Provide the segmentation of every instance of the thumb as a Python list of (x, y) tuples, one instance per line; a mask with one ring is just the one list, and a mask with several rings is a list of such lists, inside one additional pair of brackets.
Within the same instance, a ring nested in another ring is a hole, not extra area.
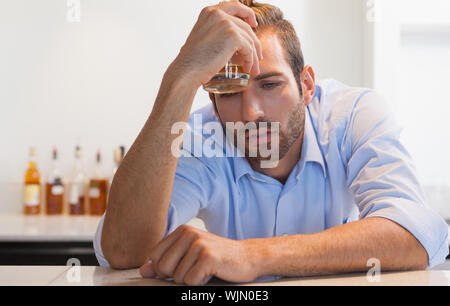
[(144, 264), (139, 270), (140, 273), (143, 278), (153, 278), (157, 276), (157, 275), (153, 267), (152, 261), (148, 263)]

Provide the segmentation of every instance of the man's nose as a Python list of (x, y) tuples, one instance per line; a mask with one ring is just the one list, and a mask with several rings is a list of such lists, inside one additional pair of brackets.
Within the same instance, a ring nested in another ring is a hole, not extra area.
[(262, 104), (261, 100), (254, 94), (253, 90), (249, 88), (242, 93), (242, 104), (241, 102), (242, 110), (242, 116), (244, 123), (253, 122), (257, 122), (257, 120), (265, 117), (265, 115)]

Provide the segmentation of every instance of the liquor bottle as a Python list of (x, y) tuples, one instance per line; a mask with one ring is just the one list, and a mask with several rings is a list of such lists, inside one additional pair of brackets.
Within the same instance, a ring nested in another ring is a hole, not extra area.
[(101, 153), (99, 149), (96, 156), (96, 160), (95, 171), (93, 176), (90, 181), (89, 188), (89, 204), (90, 210), (89, 208), (90, 215), (99, 216), (103, 215), (106, 211), (107, 199), (108, 185), (108, 181), (103, 175), (101, 167)]
[[(114, 150), (113, 158), (114, 156), (114, 165), (112, 175), (109, 180), (109, 186), (107, 187), (111, 188), (114, 178), (114, 177), (124, 158), (125, 154), (125, 149), (124, 145), (119, 147)], [(108, 198), (109, 196), (109, 188), (108, 190)]]
[(40, 214), (41, 198), (41, 193), (40, 176), (39, 172), (37, 168), (36, 157), (36, 152), (35, 148), (30, 148), (29, 155), (29, 159), (28, 168), (26, 172), (24, 186), (24, 214), (29, 215), (36, 215)]
[(46, 211), (47, 215), (59, 215), (63, 213), (64, 191), (64, 187), (61, 172), (59, 168), (58, 159), (58, 151), (54, 147), (52, 157), (52, 169), (49, 175), (48, 179), (46, 183)]
[(125, 154), (125, 148), (124, 146), (120, 146), (114, 150), (114, 161), (115, 165), (113, 169), (113, 177), (114, 177), (124, 158)]
[(68, 198), (69, 206), (69, 214), (76, 216), (85, 214), (86, 207), (85, 194), (85, 188), (86, 178), (83, 167), (81, 149), (78, 145), (75, 150), (75, 164), (73, 173), (70, 184), (69, 193), (69, 200)]

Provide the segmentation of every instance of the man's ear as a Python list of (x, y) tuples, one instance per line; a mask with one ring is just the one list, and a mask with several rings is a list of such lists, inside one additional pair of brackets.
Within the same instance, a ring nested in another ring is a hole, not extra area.
[(306, 66), (302, 72), (301, 75), (301, 80), (302, 86), (305, 105), (305, 106), (309, 106), (313, 99), (316, 91), (316, 87), (315, 74), (313, 68), (310, 66)]

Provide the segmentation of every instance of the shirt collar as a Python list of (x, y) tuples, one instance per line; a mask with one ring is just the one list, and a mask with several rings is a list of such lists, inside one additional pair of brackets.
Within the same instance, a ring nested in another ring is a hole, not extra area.
[(326, 165), (321, 151), (318, 142), (317, 135), (313, 126), (312, 121), (310, 115), (309, 109), (307, 107), (305, 115), (305, 128), (301, 159), (299, 163), (301, 168), (298, 174), (299, 176), (302, 168), (303, 169), (305, 164), (309, 162), (313, 162), (318, 164), (321, 166), (325, 179), (327, 176)]
[[(235, 176), (235, 180), (236, 184), (239, 182), (240, 178), (248, 174), (252, 174), (254, 170), (251, 167), (248, 161), (236, 150), (237, 155), (238, 156), (233, 158)], [(231, 146), (232, 145), (228, 142), (227, 141), (227, 146)]]

